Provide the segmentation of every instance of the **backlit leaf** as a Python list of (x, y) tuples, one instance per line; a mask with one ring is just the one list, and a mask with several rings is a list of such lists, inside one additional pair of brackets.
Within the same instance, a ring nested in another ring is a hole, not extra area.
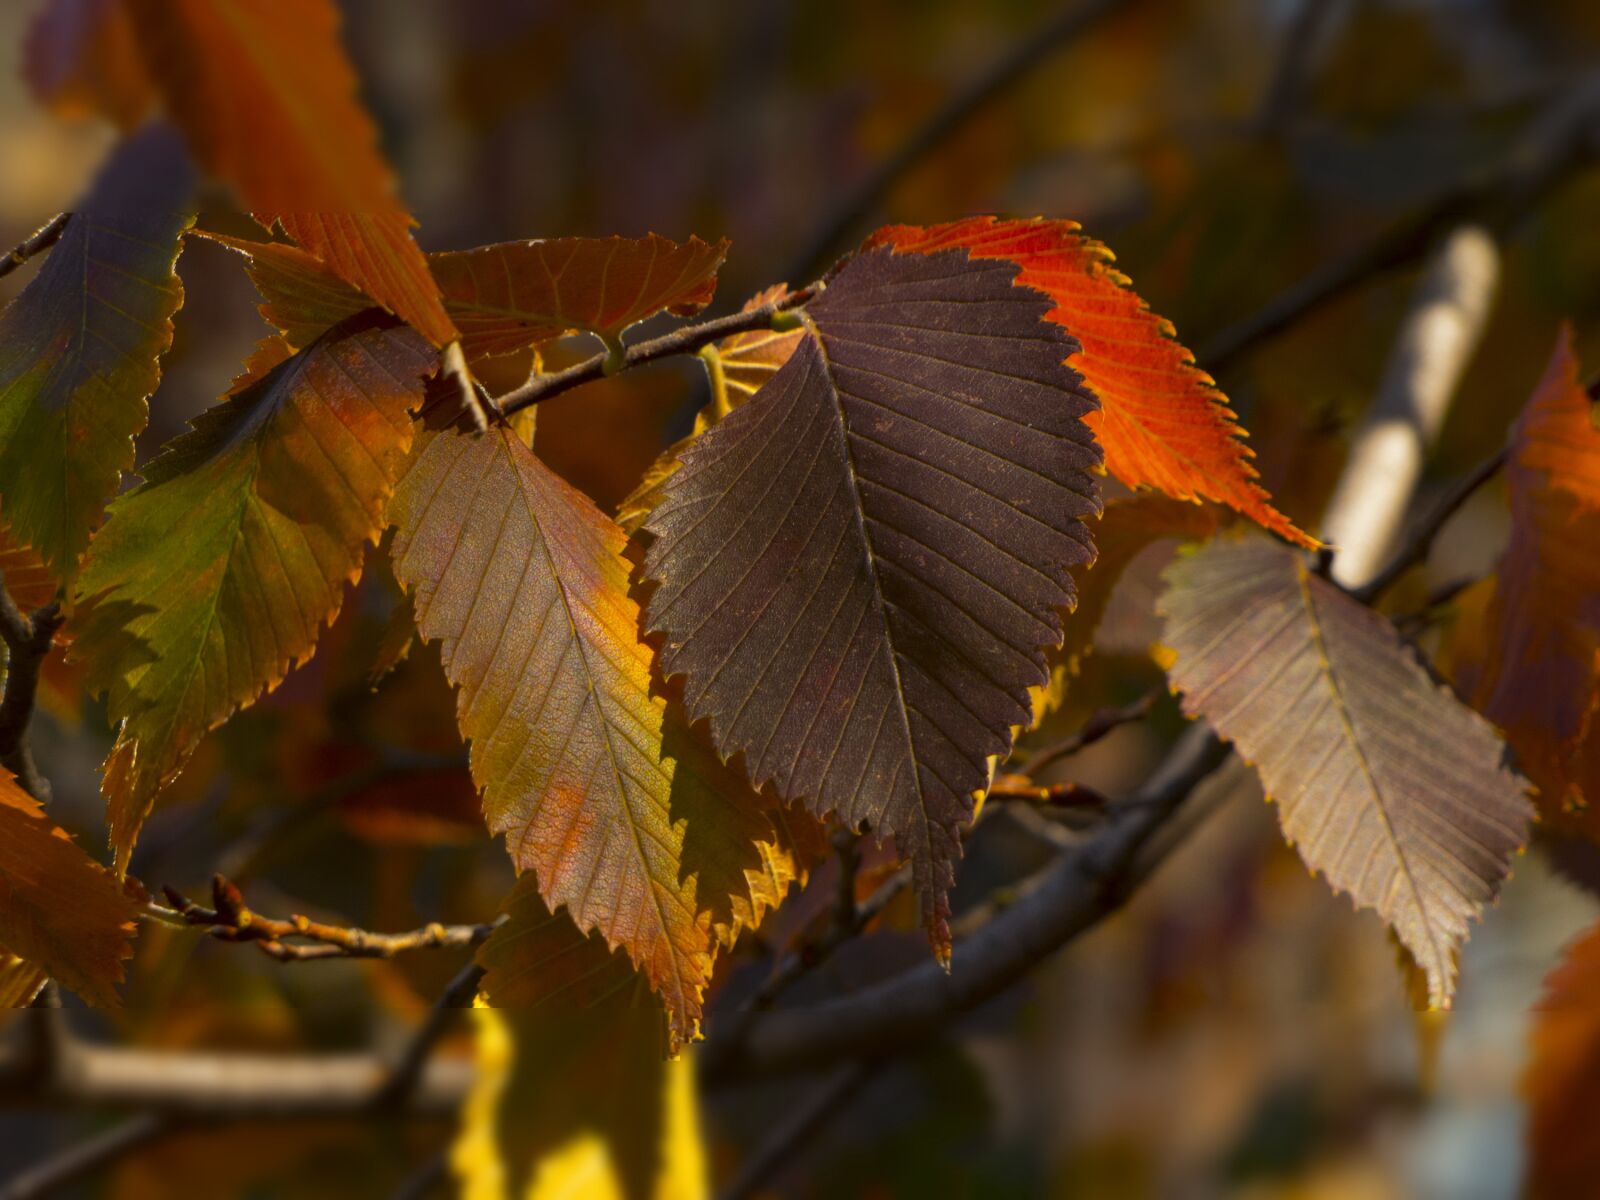
[(365, 544), (382, 532), (385, 506), (412, 440), (410, 410), (421, 401), (421, 379), (435, 359), (414, 332), (359, 319), (342, 326), (214, 407), (144, 469), (145, 485), (117, 500), (92, 545), (79, 583), (74, 655), (87, 666), (90, 690), (109, 692), (110, 713), (122, 723), (103, 777), (118, 864), (122, 868), (157, 791), (173, 778), (204, 734), (278, 682), (292, 664), (310, 657), (321, 628), (338, 612), (346, 582), (358, 578)]
[[(137, 906), (110, 872), (87, 856), (5, 772), (0, 772), (0, 943), (8, 954), (24, 959), (92, 1003), (111, 1006), (117, 1002), (116, 985), (123, 976), (122, 960), (129, 958)], [(19, 995), (31, 980), (19, 967), (10, 976), (9, 988)]]
[(36, 100), (61, 116), (76, 117), (103, 113), (125, 131), (137, 127), (154, 102), (154, 92), (122, 0), (47, 0), (29, 26), (23, 53), (23, 72)]
[(663, 998), (679, 1041), (695, 1036), (713, 953), (712, 922), (730, 913), (731, 897), (747, 892), (745, 869), (758, 866), (755, 845), (773, 835), (739, 775), (719, 762), (652, 691), (651, 654), (638, 638), (638, 609), (629, 596), (624, 534), (584, 496), (558, 478), (509, 429), (495, 428), (482, 437), (439, 434), (420, 452), (397, 492), (392, 511), (398, 529), (393, 551), (397, 577), (413, 595), (420, 633), (439, 642), (445, 671), (459, 690), (458, 714), (491, 832), (507, 834), (507, 848), (519, 870), (532, 868), (547, 903), (568, 908), (579, 927), (624, 947)]
[(4, 525), (0, 523), (0, 579), (5, 589), (23, 612), (28, 613), (50, 603), (55, 597), (58, 586), (54, 577), (35, 551), (19, 544)]
[(948, 948), (947, 896), (976, 793), (988, 783), (988, 757), (1008, 751), (1013, 727), (1028, 719), (1028, 689), (1045, 681), (1044, 650), (1062, 641), (1061, 611), (1074, 601), (1068, 568), (1094, 558), (1085, 518), (1099, 509), (1091, 471), (1100, 460), (1082, 418), (1094, 405), (1064, 361), (1075, 345), (1058, 327), (1043, 321), (1045, 298), (1014, 283), (1011, 264), (969, 262), (965, 252), (905, 256), (881, 248), (851, 260), (808, 307), (810, 333), (757, 396), (697, 439), (661, 487), (662, 501), (647, 521), (646, 577), (660, 584), (648, 602), (648, 626), (664, 635), (663, 670), (684, 677), (685, 703), (726, 756), (740, 751), (756, 784), (775, 779), (779, 795), (894, 839), (913, 860), (931, 940), (942, 955)]
[(189, 224), (192, 180), (181, 143), (168, 128), (153, 126), (121, 143), (33, 280), (0, 316), (0, 507), (16, 541), (34, 547), (58, 577), (69, 578), (107, 501), (116, 493), (122, 472), (134, 466), (133, 438), (147, 423), (147, 399), (160, 377), (158, 358), (171, 345), (172, 315), (182, 302), (182, 288), (174, 272), (182, 230)]
[[(41, 968), (0, 948), (0, 1010), (25, 1008), (32, 1002), (49, 978)], [(0, 1030), (4, 1027), (5, 1015), (0, 1011)]]
[(1589, 929), (1569, 947), (1562, 962), (1547, 978), (1543, 997), (1533, 1017), (1529, 1060), (1521, 1083), (1528, 1104), (1526, 1194), (1539, 1200), (1584, 1195), (1600, 1175), (1600, 1143), (1592, 1134), (1593, 1116), (1600, 1104), (1600, 925)]
[(1173, 335), (1172, 325), (1146, 307), (1105, 246), (1081, 234), (1075, 221), (1009, 220), (980, 217), (931, 227), (890, 226), (876, 232), (866, 243), (928, 253), (962, 247), (975, 259), (1001, 258), (1019, 264), (1018, 283), (1038, 289), (1056, 302), (1048, 318), (1066, 328), (1082, 346), (1070, 361), (1100, 401), (1100, 410), (1086, 418), (1103, 448), (1107, 470), (1131, 488), (1151, 487), (1182, 500), (1208, 499), (1230, 506), (1286, 539), (1309, 547), (1317, 544), (1274, 508), (1250, 461), (1252, 455), (1228, 401)]
[[(565, 238), (512, 242), (428, 255), (428, 261), (441, 288), (447, 311), (460, 331), (463, 350), (469, 358), (509, 354), (576, 330), (586, 330), (613, 340), (630, 325), (662, 311), (687, 316), (710, 301), (728, 243), (707, 244), (696, 237), (680, 244), (653, 234), (643, 238)], [(368, 306), (369, 302), (312, 254), (282, 242), (254, 242), (208, 232), (207, 236), (249, 257), (249, 271), (264, 300), (262, 315), (299, 346), (328, 326)]]
[(422, 253), (411, 235), (412, 218), (395, 197), (391, 170), (379, 152), (373, 122), (357, 99), (355, 76), (339, 42), (337, 11), (331, 0), (127, 0), (141, 48), (169, 112), (204, 167), (234, 185), (246, 206), (268, 221), (277, 218), (289, 235), (343, 279), (409, 323), (435, 346), (445, 346), (457, 338)]
[(1514, 428), (1506, 474), (1512, 517), (1510, 543), (1501, 561), (1488, 619), (1488, 646), (1475, 696), (1479, 709), (1506, 732), (1521, 765), (1539, 786), (1546, 815), (1557, 818), (1564, 809), (1600, 796), (1584, 796), (1581, 759), (1585, 741), (1600, 743), (1600, 484), (1600, 432), (1590, 423), (1592, 405), (1579, 379), (1569, 331), (1563, 330), (1545, 375)]
[(1166, 619), (1165, 641), (1178, 656), (1169, 674), (1190, 716), (1203, 716), (1258, 769), (1268, 795), (1277, 802), (1283, 830), (1307, 864), (1361, 906), (1377, 910), (1428, 975), (1431, 1003), (1448, 1007), (1455, 974), (1453, 953), (1484, 904), (1495, 895), (1526, 835), (1530, 813), (1523, 782), (1503, 764), (1504, 747), (1494, 729), (1428, 676), (1387, 620), (1311, 573), (1301, 555), (1260, 538), (1216, 542), (1170, 566), (1160, 610)]

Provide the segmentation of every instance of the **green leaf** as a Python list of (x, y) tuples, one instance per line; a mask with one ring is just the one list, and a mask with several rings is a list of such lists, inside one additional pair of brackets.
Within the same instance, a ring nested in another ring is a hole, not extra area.
[(1526, 837), (1531, 811), (1524, 782), (1505, 765), (1505, 746), (1494, 728), (1431, 679), (1388, 621), (1310, 571), (1302, 555), (1256, 537), (1216, 542), (1170, 566), (1159, 610), (1166, 619), (1166, 642), (1178, 655), (1170, 673), (1190, 716), (1202, 716), (1258, 768), (1269, 797), (1277, 802), (1284, 832), (1308, 865), (1362, 907), (1374, 909), (1392, 927), (1428, 977), (1431, 1004), (1448, 1007), (1455, 976), (1454, 954), (1472, 920), (1496, 893)]
[(364, 545), (382, 532), (387, 502), (413, 438), (410, 412), (422, 399), (422, 376), (437, 360), (420, 338), (407, 328), (379, 327), (371, 314), (341, 326), (212, 408), (145, 469), (146, 484), (117, 500), (91, 545), (79, 583), (73, 654), (86, 665), (90, 690), (109, 692), (111, 714), (122, 722), (104, 777), (118, 866), (123, 868), (157, 791), (173, 778), (205, 733), (278, 682), (292, 664), (309, 658), (321, 628), (338, 612), (345, 584), (359, 577)]
[(134, 466), (134, 438), (147, 424), (147, 398), (159, 382), (159, 357), (171, 345), (172, 318), (184, 294), (173, 269), (189, 214), (193, 179), (180, 140), (165, 126), (151, 126), (120, 145), (36, 276), (0, 317), (0, 505), (16, 539), (33, 546), (59, 578), (70, 578), (107, 501), (116, 493), (122, 472)]

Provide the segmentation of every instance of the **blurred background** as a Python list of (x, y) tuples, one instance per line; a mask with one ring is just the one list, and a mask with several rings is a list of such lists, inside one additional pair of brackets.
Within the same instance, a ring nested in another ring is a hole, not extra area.
[[(1233, 398), (1279, 506), (1313, 532), (1404, 312), (1418, 253), (1221, 363), (1205, 349), (1295, 283), (1480, 180), (1497, 180), (1600, 64), (1600, 7), (1591, 0), (1115, 0), (961, 124), (830, 240), (861, 186), (948, 102), (1071, 6), (1043, 0), (744, 0), (598, 4), (345, 0), (345, 38), (428, 250), (553, 234), (729, 236), (719, 310), (780, 279), (801, 284), (882, 221), (932, 222), (978, 212), (1075, 218), (1116, 251), (1122, 268)], [(1235, 764), (1207, 785), (1226, 791), (1217, 814), (1132, 904), (929, 1051), (879, 1076), (774, 1179), (782, 1194), (830, 1196), (1514, 1197), (1523, 1172), (1521, 1073), (1531, 1004), (1562, 946), (1600, 912), (1595, 895), (1531, 850), (1464, 952), (1457, 1009), (1446, 1017), (1415, 1012), (1380, 922), (1330, 894), (1284, 845), (1251, 771)], [(511, 883), (504, 853), (484, 835), (436, 657), (419, 649), (376, 691), (367, 677), (394, 595), (374, 568), (311, 664), (208, 741), (146, 828), (133, 873), (198, 894), (223, 869), (264, 912), (305, 911), (373, 929), (484, 918)], [(83, 1028), (133, 1045), (334, 1049), (396, 1044), (461, 963), (446, 955), (285, 967), (242, 949), (153, 928), (141, 938), (123, 1011), (72, 1014)], [(1542, 371), (1560, 320), (1572, 320), (1587, 373), (1600, 362), (1600, 169), (1580, 155), (1528, 195), (1493, 196), (1504, 258), (1490, 325), (1444, 428), (1423, 492), (1439, 491), (1496, 447)], [(371, 1122), (188, 1134), (132, 1157), (76, 1194), (111, 1197), (392, 1196), (451, 1131)], [(562, 396), (541, 410), (537, 448), (554, 467), (610, 508), (664, 445), (686, 432), (705, 389), (692, 361), (639, 371)], [(19, 72), (30, 3), (0, 5), (0, 245), (11, 246), (79, 194), (114, 136), (108, 126), (44, 114)], [(179, 262), (187, 297), (141, 459), (217, 398), (263, 330), (252, 289), (229, 251), (200, 242)], [(1161, 681), (1148, 653), (1156, 547), (1129, 569), (1087, 668), (1040, 744)], [(109, 741), (102, 709), (79, 698), (71, 668), (53, 663), (36, 751), (56, 790), (55, 817), (99, 846), (98, 767)], [(710, 1162), (724, 1176), (805, 1091), (792, 1081), (704, 1096)], [(1138, 782), (1182, 723), (1169, 706), (1059, 766), (1059, 775), (1117, 796)], [(1449, 529), (1410, 596), (1490, 568), (1503, 543), (1504, 499), (1492, 486)], [(969, 904), (1039, 861), (1039, 847), (1000, 820), (975, 837), (959, 894)], [(98, 1117), (0, 1111), (0, 1177), (96, 1127)], [(810, 997), (852, 988), (924, 952), (918, 936), (886, 928), (809, 981)], [(32, 276), (27, 268), (0, 282), (6, 300)]]

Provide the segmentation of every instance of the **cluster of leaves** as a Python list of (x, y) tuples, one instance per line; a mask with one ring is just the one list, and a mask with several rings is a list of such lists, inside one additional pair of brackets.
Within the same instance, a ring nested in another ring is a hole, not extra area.
[[(587, 1000), (597, 1033), (565, 1036), (562, 1054), (605, 1043), (608, 1015), (644, 981), (663, 1003), (674, 1045), (696, 1038), (717, 957), (762, 920), (821, 857), (829, 822), (887, 839), (911, 864), (933, 953), (950, 961), (949, 897), (963, 843), (998, 764), (1060, 694), (1120, 568), (1157, 537), (1200, 542), (1168, 570), (1161, 608), (1171, 681), (1185, 704), (1254, 762), (1306, 864), (1389, 923), (1424, 975), (1432, 1004), (1449, 1004), (1458, 947), (1528, 837), (1528, 785), (1508, 763), (1502, 729), (1558, 828), (1594, 835), (1585, 807), (1600, 787), (1600, 442), (1566, 342), (1512, 439), (1512, 535), (1475, 656), (1462, 650), (1458, 700), (1387, 618), (1320, 576), (1306, 554), (1318, 546), (1266, 496), (1229, 403), (1099, 246), (1068, 221), (982, 219), (880, 230), (812, 287), (762, 292), (725, 336), (681, 339), (706, 362), (713, 395), (690, 440), (665, 452), (613, 518), (540, 460), (531, 407), (491, 398), (476, 380), (508, 356), (537, 372), (553, 342), (577, 333), (600, 339), (607, 371), (627, 364), (626, 329), (659, 313), (688, 318), (710, 304), (727, 245), (656, 237), (536, 240), (424, 255), (355, 92), (329, 0), (109, 0), (48, 5), (32, 37), (30, 78), (45, 103), (100, 110), (127, 132), (37, 275), (0, 318), (0, 497), (12, 594), (64, 598), (67, 642), (117, 726), (102, 778), (115, 871), (100, 868), (9, 779), (0, 791), (0, 992), (24, 1002), (48, 974), (95, 1002), (111, 1002), (143, 898), (126, 872), (143, 823), (205, 737), (307, 660), (371, 556), (387, 552), (421, 638), (438, 644), (487, 824), (522, 875), (480, 957), (485, 1005), (526, 1010)], [(196, 236), (239, 252), (270, 330), (218, 402), (141, 469), (143, 484), (120, 495), (182, 298), (174, 263)], [(194, 222), (200, 177), (223, 183), (257, 222), (246, 237)], [(1146, 494), (1102, 502), (1104, 479)], [(484, 1108), (508, 1082), (486, 1070)]]

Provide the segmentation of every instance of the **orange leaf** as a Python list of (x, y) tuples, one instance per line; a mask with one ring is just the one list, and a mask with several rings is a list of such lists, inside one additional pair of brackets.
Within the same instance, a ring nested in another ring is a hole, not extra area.
[(629, 594), (624, 534), (584, 496), (555, 476), (512, 431), (496, 427), (480, 437), (443, 433), (424, 446), (397, 490), (391, 511), (398, 529), (392, 552), (396, 575), (413, 596), (419, 632), (438, 641), (446, 674), (459, 690), (458, 717), (492, 832), (504, 834), (517, 869), (533, 869), (546, 904), (567, 907), (581, 931), (599, 931), (611, 947), (622, 945), (663, 998), (680, 1042), (695, 1037), (714, 952), (713, 923), (732, 916), (733, 899), (749, 892), (746, 870), (759, 867), (756, 845), (774, 836), (741, 777), (702, 745), (653, 688), (651, 652), (638, 639), (638, 607)]
[(338, 14), (330, 0), (276, 0), (271, 5), (242, 0), (127, 0), (141, 47), (173, 120), (183, 131), (196, 157), (212, 172), (234, 185), (246, 205), (268, 221), (277, 218), (287, 233), (345, 280), (402, 318), (437, 347), (457, 338), (423, 255), (411, 235), (412, 218), (395, 197), (392, 172), (378, 150), (375, 126), (357, 99), (355, 75), (338, 40)]
[(1488, 650), (1476, 693), (1477, 706), (1506, 732), (1524, 769), (1539, 786), (1546, 816), (1557, 817), (1568, 807), (1598, 798), (1583, 795), (1579, 758), (1585, 741), (1600, 744), (1600, 471), (1600, 433), (1591, 422), (1591, 402), (1580, 383), (1569, 331), (1563, 328), (1546, 372), (1513, 430), (1507, 480), (1512, 516), (1511, 540), (1501, 561), (1488, 619)]
[(1104, 449), (1106, 470), (1130, 487), (1153, 487), (1181, 500), (1207, 499), (1228, 505), (1291, 542), (1312, 548), (1318, 544), (1275, 509), (1258, 481), (1243, 432), (1227, 400), (1173, 335), (1172, 325), (1150, 310), (1132, 289), (1128, 278), (1112, 266), (1113, 256), (1105, 246), (1081, 234), (1075, 222), (1038, 219), (1001, 221), (990, 216), (929, 227), (889, 226), (873, 234), (865, 245), (925, 253), (964, 247), (973, 259), (1008, 259), (1021, 267), (1016, 282), (1045, 292), (1057, 305), (1046, 317), (1067, 329), (1082, 346), (1069, 360), (1101, 402), (1101, 410), (1085, 418)]
[(7, 774), (0, 771), (0, 944), (9, 952), (37, 966), (92, 1003), (113, 1006), (117, 1001), (115, 986), (123, 976), (122, 961), (129, 957), (138, 906), (110, 873), (81, 850), (66, 833), (47, 818), (38, 803)]
[(1546, 980), (1544, 997), (1537, 1007), (1532, 1029), (1529, 1059), (1521, 1084), (1528, 1105), (1526, 1189), (1529, 1197), (1571, 1197), (1592, 1194), (1594, 1181), (1600, 1177), (1600, 1141), (1592, 1135), (1593, 1116), (1600, 1107), (1600, 924), (1588, 930), (1567, 950), (1565, 958)]
[(22, 69), (36, 100), (60, 116), (76, 117), (102, 113), (125, 131), (138, 126), (152, 105), (154, 92), (122, 0), (50, 0), (35, 16), (27, 32)]

